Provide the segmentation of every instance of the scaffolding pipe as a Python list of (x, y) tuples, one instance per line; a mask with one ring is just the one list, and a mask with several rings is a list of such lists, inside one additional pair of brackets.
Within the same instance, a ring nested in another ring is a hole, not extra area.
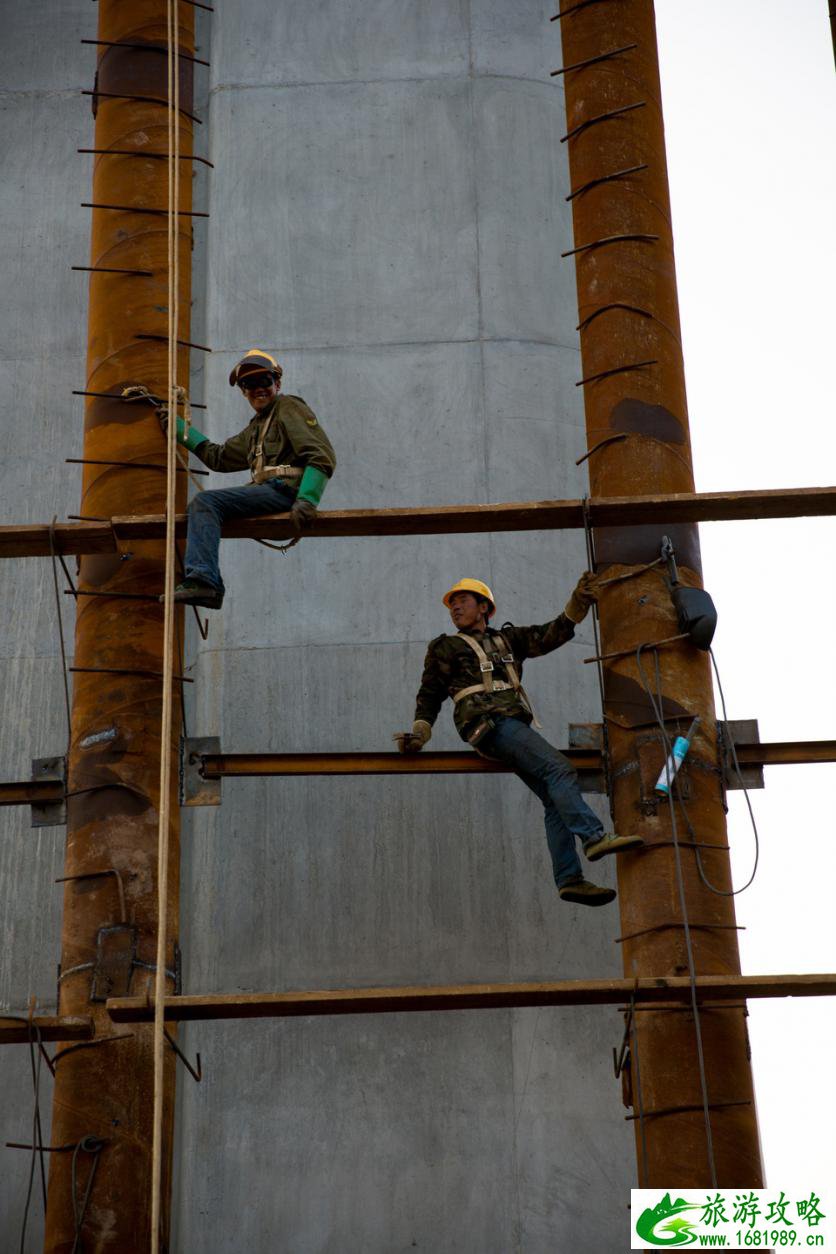
[[(563, 50), (565, 96), (575, 256), (580, 335), (592, 497), (690, 493), (694, 491), (674, 261), (653, 0), (604, 0), (592, 5), (566, 5), (560, 24)], [(644, 1013), (635, 1032), (643, 1110), (680, 1108), (671, 1120), (635, 1119), (640, 1184), (644, 1187), (763, 1187), (763, 1177), (744, 1009), (731, 1008), (703, 1016)], [(642, 642), (664, 639), (680, 629), (659, 567), (607, 587), (600, 602), (601, 653), (631, 651), (604, 665), (604, 697), (613, 784), (611, 803), (617, 830), (642, 834), (648, 842), (672, 842), (672, 820), (666, 802), (654, 810), (650, 779), (666, 758), (635, 651)], [(625, 977), (690, 975), (686, 917), (713, 925), (690, 934), (694, 968), (699, 975), (736, 976), (741, 972), (732, 898), (711, 893), (700, 880), (693, 850), (668, 847), (621, 856), (618, 869)], [(686, 644), (658, 652), (659, 684), (668, 711), (702, 719), (691, 752), (691, 819), (698, 841), (726, 846), (726, 823), (718, 777), (715, 711), (707, 656)], [(682, 582), (696, 587), (701, 581), (697, 526), (661, 517), (656, 523), (633, 527), (595, 526), (596, 568), (615, 575), (658, 559), (663, 533), (672, 538)], [(714, 848), (700, 850), (707, 877), (722, 890), (732, 888), (728, 853)], [(652, 690), (657, 683), (654, 654), (644, 654), (644, 673)], [(683, 845), (691, 838), (676, 815)], [(659, 926), (676, 918), (678, 927)]]
[[(147, 677), (163, 670), (163, 609), (155, 601), (132, 598), (162, 588), (165, 553), (160, 539), (136, 543), (129, 557), (118, 552), (81, 557), (78, 591), (127, 593), (126, 597), (84, 596), (77, 603), (74, 689), (68, 775), (68, 836), (66, 849), (59, 1016), (92, 1017), (97, 1036), (111, 1033), (102, 993), (119, 986), (137, 996), (152, 991), (157, 925), (156, 872), (162, 701), (161, 684)], [(167, 392), (167, 220), (92, 208), (89, 331), (81, 514), (107, 518), (131, 508), (140, 514), (159, 514), (164, 508), (165, 478), (153, 469), (123, 468), (125, 461), (164, 462), (166, 445), (152, 409), (115, 400), (127, 384), (142, 383), (161, 396)], [(76, 1049), (57, 1067), (51, 1134), (54, 1144), (77, 1144), (90, 1135), (104, 1141), (79, 1234), (72, 1194), (72, 1154), (51, 1157), (45, 1243), (48, 1254), (84, 1248), (100, 1254), (145, 1254), (150, 1247), (153, 1080), (152, 1028), (143, 1024), (117, 1049)], [(94, 99), (95, 133), (92, 202), (156, 207), (167, 202), (167, 136), (166, 111), (143, 97), (167, 97), (167, 57), (146, 50), (166, 51), (166, 0), (99, 0), (98, 38), (101, 42)], [(175, 795), (179, 715), (167, 747), (172, 767), (167, 968), (173, 969), (178, 931), (179, 812)], [(191, 179), (182, 177), (178, 219), (180, 340), (189, 340), (191, 252)], [(166, 1057), (162, 1245), (168, 1247), (174, 1091), (174, 1051)], [(179, 38), (185, 53), (194, 54), (194, 8), (179, 4)], [(193, 61), (180, 62), (180, 99), (191, 107)], [(115, 872), (124, 890), (126, 917), (121, 918), (111, 878), (102, 872)], [(189, 352), (185, 345), (178, 351), (178, 383), (188, 383)], [(182, 152), (192, 152), (192, 124), (181, 115)], [(148, 160), (105, 154), (116, 147), (155, 154)], [(137, 339), (137, 330), (159, 332), (159, 339)], [(179, 509), (185, 505), (185, 476), (181, 476)]]

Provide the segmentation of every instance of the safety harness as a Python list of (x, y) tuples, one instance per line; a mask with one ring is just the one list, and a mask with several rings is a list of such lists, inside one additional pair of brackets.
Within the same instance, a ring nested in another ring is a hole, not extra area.
[(500, 631), (493, 638), (504, 652), (496, 659), (504, 666), (509, 682), (494, 679), (494, 664), (482, 646), (468, 634), (457, 632), (458, 636), (472, 649), (478, 659), (483, 683), (466, 687), (453, 695), (453, 702), (457, 703), (467, 696), (479, 693), (492, 693), (512, 690), (516, 692), (524, 707), (532, 718), (532, 725), (540, 730), (542, 726), (539, 722), (526, 692), (522, 685), (513, 654)]
[(260, 484), (276, 478), (291, 480), (301, 479), (303, 473), (303, 468), (285, 464), (276, 466), (264, 467), (264, 444), (268, 431), (279, 408), (279, 397), (272, 407), (259, 432), (253, 451), (253, 460), (251, 470), (253, 483)]

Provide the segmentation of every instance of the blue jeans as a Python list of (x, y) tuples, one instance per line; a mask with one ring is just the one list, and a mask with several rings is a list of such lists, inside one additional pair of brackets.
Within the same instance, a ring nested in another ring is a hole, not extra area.
[(185, 576), (207, 582), (223, 593), (224, 587), (218, 563), (218, 555), (222, 524), (230, 519), (251, 517), (289, 511), (296, 496), (296, 489), (276, 480), (259, 485), (252, 484), (197, 493), (188, 506), (188, 533), (185, 557)]
[(555, 882), (559, 888), (571, 880), (581, 878), (583, 874), (575, 843), (575, 836), (585, 845), (600, 837), (604, 830), (601, 822), (583, 800), (575, 770), (564, 756), (522, 720), (511, 717), (497, 717), (496, 728), (482, 738), (478, 747), (487, 754), (506, 763), (544, 804), (547, 842), (552, 861)]

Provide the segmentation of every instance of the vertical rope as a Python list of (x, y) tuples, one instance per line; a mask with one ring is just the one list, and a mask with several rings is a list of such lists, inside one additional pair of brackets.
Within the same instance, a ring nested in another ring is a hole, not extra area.
[(160, 1245), (163, 1148), (164, 1065), (164, 1014), (166, 970), (171, 764), (172, 711), (175, 607), (173, 600), (175, 561), (177, 350), (179, 315), (178, 299), (179, 271), (177, 208), (179, 203), (179, 6), (175, 0), (167, 0), (168, 144), (168, 411), (171, 417), (167, 432), (164, 637), (157, 884), (158, 892), (158, 919), (153, 1032), (154, 1087), (152, 1165), (151, 1254), (159, 1254)]

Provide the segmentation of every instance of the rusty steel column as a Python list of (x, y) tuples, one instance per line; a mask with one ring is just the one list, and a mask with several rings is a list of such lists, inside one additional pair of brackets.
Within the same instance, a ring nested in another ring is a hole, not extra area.
[[(97, 1037), (88, 1047), (58, 1051), (51, 1144), (76, 1145), (91, 1136), (101, 1142), (84, 1142), (76, 1161), (76, 1201), (80, 1210), (94, 1163), (95, 1173), (81, 1228), (83, 1248), (91, 1254), (137, 1254), (149, 1250), (153, 1089), (152, 1028), (115, 1029), (104, 1009), (105, 998), (119, 989), (152, 992), (157, 924), (156, 878), (162, 705), (163, 609), (157, 599), (163, 587), (164, 553), (161, 541), (131, 543), (131, 554), (81, 557), (78, 582), (81, 590), (121, 594), (78, 599), (73, 703), (59, 1013), (93, 1015)], [(167, 217), (138, 211), (168, 207), (168, 161), (144, 156), (94, 155), (93, 205), (130, 206), (130, 210), (93, 208), (89, 303), (88, 392), (119, 394), (126, 384), (142, 383), (161, 396), (167, 389)], [(166, 0), (99, 0), (97, 95), (93, 97), (95, 149), (167, 154)], [(81, 515), (107, 519), (120, 514), (159, 514), (165, 508), (165, 474), (152, 469), (130, 469), (128, 462), (165, 464), (164, 438), (151, 406), (92, 396), (86, 406), (83, 457), (105, 464), (84, 465)], [(53, 1153), (51, 1157), (45, 1247), (52, 1254), (76, 1249), (71, 1153)], [(181, 162), (178, 240), (180, 268), (178, 339), (189, 340), (192, 161)], [(170, 971), (178, 965), (179, 809), (172, 794), (167, 933)], [(175, 1059), (171, 1051), (165, 1069), (163, 1248), (168, 1246)], [(182, 153), (192, 153), (192, 60), (183, 59), (180, 72)], [(194, 56), (194, 7), (178, 5), (182, 53)], [(188, 348), (178, 352), (178, 383), (188, 384)], [(180, 704), (167, 753), (177, 754)]]
[[(674, 263), (653, 0), (563, 0), (560, 19), (574, 228), (577, 283), (591, 494), (612, 496), (694, 491)], [(763, 1180), (744, 1008), (704, 1009), (696, 1025), (692, 1010), (638, 1010), (631, 1077), (640, 1185), (691, 1188), (708, 1185), (761, 1187)], [(652, 787), (664, 763), (664, 747), (634, 653), (604, 664), (605, 707), (612, 769), (612, 804), (617, 831), (641, 833), (648, 848), (619, 858), (618, 873), (625, 976), (688, 975), (689, 965), (671, 819), (667, 803), (655, 804)], [(672, 737), (698, 713), (702, 721), (688, 758), (689, 815), (699, 843), (706, 877), (727, 892), (731, 881), (711, 679), (707, 655), (685, 642), (657, 651), (667, 730)], [(685, 904), (697, 974), (737, 974), (740, 970), (733, 898), (714, 894), (702, 883), (681, 811), (677, 816)], [(677, 622), (660, 567), (605, 589), (599, 602), (603, 654), (675, 635)], [(658, 558), (663, 532), (673, 539), (683, 584), (701, 585), (698, 532), (694, 524), (599, 528), (594, 535), (597, 569), (612, 577)], [(713, 1155), (709, 1151), (697, 1047), (697, 1025), (701, 1031)], [(654, 652), (646, 652), (643, 664), (651, 688), (656, 686)]]

